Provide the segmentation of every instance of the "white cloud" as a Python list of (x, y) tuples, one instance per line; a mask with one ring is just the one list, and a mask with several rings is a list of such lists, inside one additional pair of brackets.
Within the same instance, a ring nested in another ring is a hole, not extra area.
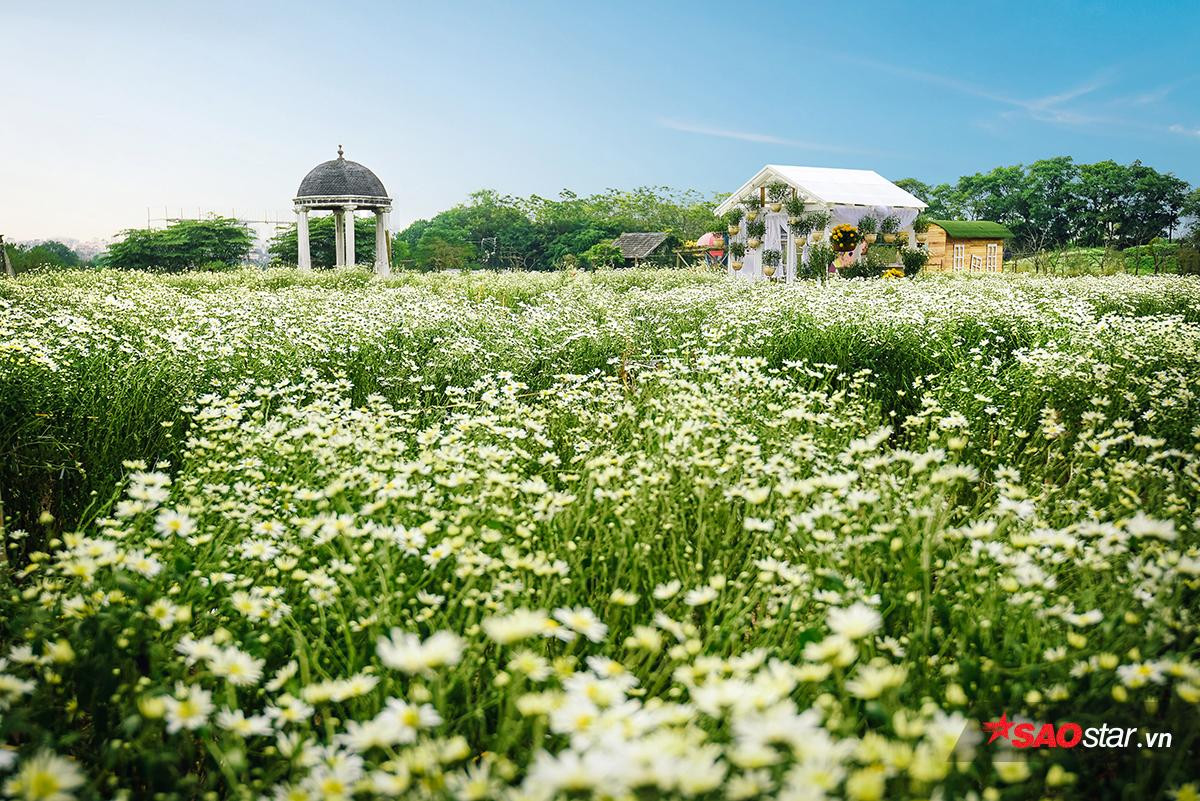
[(1200, 138), (1200, 128), (1189, 128), (1179, 124), (1172, 124), (1168, 129), (1170, 132), (1191, 137)]
[(953, 92), (990, 101), (1011, 108), (1000, 115), (1004, 118), (1025, 117), (1045, 123), (1076, 126), (1102, 123), (1119, 124), (1119, 121), (1089, 113), (1073, 108), (1064, 108), (1064, 105), (1096, 92), (1110, 85), (1115, 75), (1113, 69), (1105, 70), (1086, 82), (1062, 91), (1029, 99), (1013, 96), (1003, 92), (952, 77), (876, 60), (841, 54), (829, 54), (860, 66), (892, 74), (899, 77), (933, 86), (938, 86)]
[(830, 144), (793, 139), (765, 133), (727, 129), (665, 118), (658, 119), (658, 124), (664, 128), (689, 133), (756, 143), (772, 144), (824, 152), (861, 154), (878, 152)]

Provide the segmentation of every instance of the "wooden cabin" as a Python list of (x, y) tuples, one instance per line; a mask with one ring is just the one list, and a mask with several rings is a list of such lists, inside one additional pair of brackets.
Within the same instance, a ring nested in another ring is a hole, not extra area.
[(936, 272), (1003, 272), (1005, 242), (1014, 236), (1005, 226), (994, 222), (982, 221), (930, 220), (926, 243), (930, 255), (925, 269)]
[(626, 267), (639, 267), (652, 264), (660, 265), (669, 263), (672, 236), (665, 232), (638, 232), (636, 233), (623, 233), (611, 243), (621, 251)]

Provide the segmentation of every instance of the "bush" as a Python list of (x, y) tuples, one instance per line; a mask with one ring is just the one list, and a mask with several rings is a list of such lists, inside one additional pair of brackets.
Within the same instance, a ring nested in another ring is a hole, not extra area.
[(621, 266), (625, 261), (621, 250), (610, 242), (601, 242), (590, 247), (579, 257), (583, 266), (593, 269), (607, 269)]
[(904, 274), (908, 277), (915, 276), (928, 262), (929, 254), (927, 250), (923, 248), (901, 248), (900, 253)]
[(253, 237), (248, 227), (233, 219), (219, 217), (205, 220), (182, 220), (162, 229), (131, 229), (123, 232), (124, 239), (113, 244), (99, 261), (103, 266), (116, 269), (135, 269), (152, 271), (175, 272), (200, 268), (204, 265), (216, 262), (224, 267), (237, 265), (245, 260), (253, 243)]

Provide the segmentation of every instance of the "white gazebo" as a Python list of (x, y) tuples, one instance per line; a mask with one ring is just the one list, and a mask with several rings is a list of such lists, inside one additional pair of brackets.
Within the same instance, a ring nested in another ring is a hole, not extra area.
[[(779, 250), (784, 256), (781, 273), (777, 277), (790, 282), (796, 279), (798, 265), (808, 261), (809, 243), (797, 241), (791, 233), (787, 211), (773, 212), (766, 207), (766, 186), (779, 182), (788, 185), (792, 197), (803, 199), (806, 212), (825, 211), (831, 216), (830, 227), (842, 224), (856, 225), (863, 216), (870, 215), (880, 219), (890, 216), (898, 217), (902, 234), (911, 236), (912, 223), (926, 204), (913, 195), (871, 170), (779, 165), (767, 165), (720, 204), (714, 212), (722, 216), (749, 197), (758, 197), (763, 203), (762, 218), (766, 228), (761, 248), (747, 251), (743, 260), (743, 268), (735, 274), (751, 280), (765, 280), (761, 262), (761, 250)], [(744, 223), (733, 241), (746, 242), (746, 227)]]
[(390, 272), (388, 229), (388, 218), (392, 201), (378, 177), (370, 170), (359, 163), (344, 159), (342, 145), (338, 145), (338, 158), (319, 164), (304, 177), (294, 200), (297, 223), (298, 267), (302, 270), (312, 269), (308, 225), (309, 211), (332, 211), (335, 221), (335, 265), (340, 266), (355, 264), (355, 238), (354, 215), (356, 210), (373, 211), (376, 217), (375, 272), (384, 276)]

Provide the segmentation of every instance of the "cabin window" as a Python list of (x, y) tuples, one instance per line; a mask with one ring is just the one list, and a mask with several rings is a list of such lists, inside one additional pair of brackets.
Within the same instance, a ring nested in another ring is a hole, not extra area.
[(965, 244), (953, 244), (952, 269), (955, 271), (961, 271), (965, 269)]
[(972, 254), (971, 259), (971, 271), (982, 271), (984, 266), (984, 261), (982, 257), (977, 254)]
[(991, 243), (986, 245), (986, 269), (991, 272), (996, 272), (999, 265), (998, 244)]

